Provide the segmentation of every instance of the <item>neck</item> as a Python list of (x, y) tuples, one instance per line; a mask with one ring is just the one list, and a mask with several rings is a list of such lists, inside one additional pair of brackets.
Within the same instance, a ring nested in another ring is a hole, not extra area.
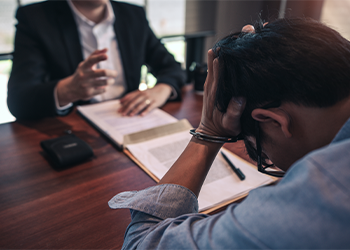
[(330, 107), (324, 108), (318, 108), (302, 107), (298, 106), (294, 108), (293, 116), (293, 120), (294, 126), (293, 126), (295, 138), (303, 148), (303, 151), (307, 153), (318, 148), (328, 145), (333, 139), (345, 123), (350, 117), (350, 97), (349, 97), (341, 101)]
[(88, 19), (94, 22), (94, 23), (98, 23), (102, 21), (105, 15), (105, 13), (107, 6), (105, 1), (86, 1), (76, 0), (72, 0), (72, 2), (77, 9)]

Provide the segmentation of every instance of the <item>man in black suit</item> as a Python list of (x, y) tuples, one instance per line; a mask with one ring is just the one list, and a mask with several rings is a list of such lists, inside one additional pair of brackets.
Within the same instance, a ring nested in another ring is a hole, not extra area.
[[(99, 101), (121, 97), (122, 108), (118, 111), (125, 115), (145, 114), (154, 108), (162, 106), (167, 100), (176, 100), (180, 98), (180, 89), (184, 82), (185, 76), (180, 66), (155, 36), (149, 26), (143, 8), (124, 3), (105, 0), (82, 1), (76, 0), (53, 1), (49, 1), (18, 8), (16, 16), (18, 21), (15, 39), (15, 47), (12, 70), (8, 85), (8, 106), (12, 114), (19, 119), (29, 119), (68, 114), (73, 108), (76, 103), (92, 99)], [(138, 90), (140, 79), (140, 69), (144, 63), (157, 78), (157, 83), (154, 88), (143, 91)]]

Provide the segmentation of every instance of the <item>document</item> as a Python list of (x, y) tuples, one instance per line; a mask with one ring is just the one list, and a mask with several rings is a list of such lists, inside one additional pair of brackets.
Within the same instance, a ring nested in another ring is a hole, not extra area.
[[(222, 149), (231, 162), (245, 174), (246, 178), (242, 181), (233, 171), (221, 154), (218, 154), (206, 178), (198, 198), (199, 204), (199, 212), (208, 213), (230, 203), (247, 195), (249, 191), (255, 188), (272, 183), (276, 180), (268, 176), (257, 171), (255, 166), (227, 150)], [(125, 145), (124, 152), (152, 177), (157, 182), (162, 178), (181, 154), (192, 137), (189, 133), (189, 128), (183, 125), (188, 121), (184, 120), (177, 123), (182, 123), (183, 131), (178, 131), (167, 135), (157, 136), (153, 139), (146, 140), (135, 143), (131, 142)], [(165, 125), (164, 128), (171, 126)]]
[(163, 111), (159, 109), (155, 109), (143, 117), (139, 116), (130, 117), (122, 116), (116, 111), (121, 107), (121, 105), (119, 100), (113, 100), (96, 104), (86, 105), (77, 107), (78, 112), (83, 116), (90, 122), (101, 132), (106, 136), (112, 140), (121, 149), (124, 142), (124, 136), (126, 135), (156, 127), (167, 124), (172, 123), (177, 121), (176, 118)]

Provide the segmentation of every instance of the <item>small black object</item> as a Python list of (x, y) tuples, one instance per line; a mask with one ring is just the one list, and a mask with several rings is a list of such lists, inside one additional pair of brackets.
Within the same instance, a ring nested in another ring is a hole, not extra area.
[(235, 167), (234, 165), (222, 151), (221, 152), (221, 153), (226, 162), (227, 162), (236, 175), (238, 176), (241, 181), (243, 181), (245, 179), (245, 175), (243, 173), (240, 169)]
[(43, 141), (40, 144), (44, 151), (49, 155), (56, 167), (63, 168), (71, 166), (82, 162), (93, 156), (93, 152), (90, 146), (85, 142), (79, 138), (73, 135), (67, 135), (56, 138)]

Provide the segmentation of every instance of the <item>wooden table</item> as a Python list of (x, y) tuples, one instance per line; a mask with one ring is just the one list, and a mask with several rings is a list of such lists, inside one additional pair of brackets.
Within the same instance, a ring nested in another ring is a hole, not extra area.
[[(113, 210), (109, 208), (107, 202), (117, 193), (129, 190), (139, 190), (154, 185), (154, 181), (126, 156), (112, 145), (75, 112), (65, 117), (47, 118), (39, 121), (17, 122), (0, 125), (0, 249), (33, 249), (121, 249), (125, 230), (130, 222), (129, 210)], [(86, 163), (64, 170), (58, 171), (53, 169), (39, 145), (40, 141), (64, 135), (64, 130), (70, 130), (76, 135), (88, 143), (93, 149), (95, 157)], [(187, 118), (194, 127), (198, 126), (200, 119), (202, 103), (202, 96), (194, 94), (191, 86), (185, 86), (183, 93), (184, 102), (174, 102), (166, 104), (163, 109), (179, 119)], [(229, 146), (232, 151), (246, 158), (242, 143), (236, 143)]]

